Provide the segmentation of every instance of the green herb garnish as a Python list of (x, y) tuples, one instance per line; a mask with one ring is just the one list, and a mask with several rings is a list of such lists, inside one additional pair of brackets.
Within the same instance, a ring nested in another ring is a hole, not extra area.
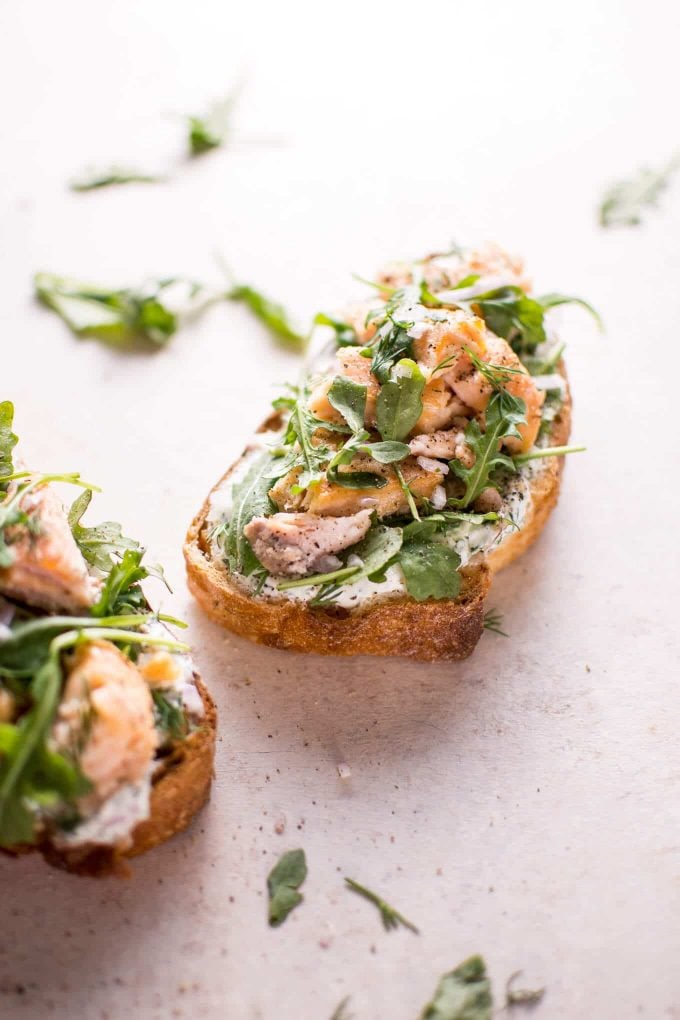
[(508, 637), (509, 635), (505, 631), (501, 629), (503, 625), (503, 615), (495, 609), (490, 609), (485, 614), (483, 622), (483, 627), (484, 629), (502, 636)]
[(304, 899), (298, 890), (305, 880), (307, 873), (307, 868), (304, 850), (296, 849), (283, 854), (269, 874), (267, 880), (269, 899), (268, 917), (270, 926), (275, 927), (283, 923), (290, 913)]
[(378, 908), (384, 928), (388, 931), (396, 928), (400, 926), (404, 927), (416, 934), (420, 934), (418, 928), (392, 907), (381, 897), (354, 880), (346, 877), (345, 882), (347, 887), (372, 903)]
[(102, 587), (99, 599), (92, 607), (91, 612), (94, 617), (102, 617), (140, 612), (144, 612), (147, 607), (146, 600), (139, 583), (150, 576), (158, 577), (166, 583), (161, 568), (142, 565), (145, 549), (138, 548), (126, 548), (120, 560), (113, 562)]
[(121, 556), (126, 549), (139, 549), (139, 543), (122, 535), (120, 523), (106, 521), (92, 528), (84, 527), (80, 522), (91, 501), (93, 490), (86, 490), (73, 502), (68, 515), (68, 522), (75, 540), (85, 560), (100, 573), (106, 574), (111, 570), (114, 555)]
[(7, 492), (8, 482), (2, 482), (1, 479), (13, 473), (13, 450), (18, 440), (12, 430), (14, 413), (14, 407), (11, 401), (2, 401), (0, 405), (0, 492)]
[(238, 90), (234, 90), (229, 95), (213, 104), (204, 115), (200, 116), (193, 115), (188, 117), (188, 144), (190, 155), (195, 157), (222, 146), (227, 139), (233, 110), (238, 96)]
[(491, 484), (490, 475), (496, 468), (505, 468), (514, 473), (516, 469), (512, 459), (508, 456), (499, 452), (499, 446), (502, 439), (509, 437), (519, 438), (517, 427), (525, 422), (525, 404), (523, 400), (512, 395), (503, 389), (493, 393), (486, 410), (486, 430), (483, 434), (477, 420), (472, 420), (465, 430), (465, 441), (476, 457), (472, 467), (467, 467), (457, 460), (449, 461), (451, 469), (465, 484), (464, 497), (451, 500), (451, 505), (462, 509), (472, 504), (484, 489)]
[(297, 330), (291, 323), (284, 307), (250, 285), (239, 284), (234, 286), (227, 292), (227, 296), (230, 300), (244, 303), (258, 320), (267, 328), (271, 335), (285, 346), (296, 351), (303, 351), (307, 345), (308, 337)]
[(258, 456), (253, 462), (242, 482), (233, 485), (232, 491), (233, 507), (230, 519), (215, 532), (214, 536), (222, 546), (228, 564), (231, 570), (248, 577), (261, 567), (244, 533), (244, 529), (253, 518), (270, 514), (273, 507), (269, 494), (277, 470), (276, 465), (280, 465), (280, 476), (286, 473), (284, 458), (275, 458), (267, 451)]
[(188, 734), (188, 725), (186, 717), (180, 705), (173, 701), (169, 694), (161, 689), (157, 688), (151, 691), (154, 706), (155, 724), (165, 734), (170, 741), (176, 741), (183, 740)]
[(601, 226), (606, 228), (620, 226), (636, 226), (642, 223), (646, 210), (657, 206), (659, 197), (668, 187), (673, 176), (680, 166), (680, 156), (675, 155), (667, 165), (658, 170), (644, 167), (631, 177), (618, 181), (609, 188), (603, 197), (599, 210), (599, 221)]
[(157, 183), (164, 182), (167, 178), (156, 175), (148, 174), (129, 168), (113, 166), (106, 169), (89, 171), (82, 176), (74, 179), (69, 184), (70, 190), (77, 192), (86, 192), (107, 187), (133, 183)]
[(493, 1006), (490, 982), (487, 977), (484, 960), (479, 956), (472, 956), (452, 971), (442, 976), (437, 986), (433, 999), (424, 1009), (421, 1014), (421, 1020), (491, 1020)]
[(330, 327), (334, 330), (336, 343), (339, 347), (348, 346), (356, 346), (359, 342), (356, 330), (349, 324), (320, 312), (314, 318), (313, 323), (316, 325), (325, 325)]
[(165, 345), (184, 321), (198, 314), (221, 297), (219, 293), (209, 292), (199, 283), (178, 278), (165, 278), (149, 281), (138, 288), (108, 289), (45, 273), (38, 273), (34, 278), (36, 297), (58, 314), (76, 336), (94, 338), (115, 347), (128, 347), (138, 345), (157, 348)]
[(376, 402), (376, 424), (383, 440), (402, 441), (414, 427), (420, 417), (423, 408), (421, 396), (425, 385), (425, 378), (418, 365), (413, 360), (403, 359), (396, 363), (381, 387)]

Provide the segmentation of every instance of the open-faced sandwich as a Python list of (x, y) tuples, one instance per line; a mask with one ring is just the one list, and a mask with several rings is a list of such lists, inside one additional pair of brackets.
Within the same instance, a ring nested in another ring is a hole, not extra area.
[(336, 317), (317, 315), (316, 323), (327, 335), (299, 389), (274, 402), (274, 412), (211, 493), (189, 530), (185, 550), (190, 588), (204, 609), (219, 623), (254, 640), (282, 648), (336, 654), (404, 655), (429, 660), (466, 658), (482, 633), (485, 601), (492, 573), (510, 563), (536, 539), (556, 501), (570, 427), (571, 403), (560, 343), (546, 320), (549, 309), (576, 299), (554, 294), (533, 298), (521, 261), (490, 245), (478, 251), (455, 251), (389, 267), (370, 283), (371, 295)]
[[(45, 475), (23, 470), (13, 460), (12, 404), (0, 402), (0, 849), (15, 855), (38, 849), (52, 865), (77, 873), (97, 876), (125, 869), (124, 860), (159, 844), (186, 827), (207, 798), (212, 776), (216, 719), (215, 708), (192, 663), (188, 646), (176, 641), (165, 625), (170, 620), (151, 611), (139, 583), (159, 569), (143, 566), (144, 550), (111, 521), (89, 528), (81, 522), (93, 493), (76, 475)], [(63, 482), (84, 488), (67, 514), (53, 485)]]

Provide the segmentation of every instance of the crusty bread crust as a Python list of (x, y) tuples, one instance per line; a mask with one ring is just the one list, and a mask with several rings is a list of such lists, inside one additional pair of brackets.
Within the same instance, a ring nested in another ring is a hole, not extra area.
[(149, 818), (136, 826), (132, 834), (133, 844), (126, 849), (93, 845), (86, 845), (69, 848), (58, 848), (46, 840), (39, 845), (18, 847), (10, 851), (14, 856), (38, 850), (53, 867), (75, 874), (93, 877), (103, 877), (112, 875), (127, 876), (130, 870), (127, 860), (156, 846), (187, 828), (194, 816), (207, 801), (212, 779), (217, 716), (215, 704), (199, 678), (195, 675), (195, 682), (202, 700), (205, 714), (201, 726), (184, 741), (178, 744), (162, 762), (153, 777)]
[[(366, 605), (349, 610), (337, 607), (315, 608), (291, 599), (255, 599), (232, 580), (228, 568), (212, 556), (208, 520), (212, 491), (188, 529), (184, 550), (189, 588), (205, 612), (220, 625), (255, 642), (292, 651), (340, 655), (402, 656), (427, 661), (464, 659), (472, 653), (483, 631), (484, 605), (492, 575), (524, 552), (537, 538), (557, 500), (564, 458), (550, 458), (532, 481), (530, 510), (520, 531), (511, 533), (484, 561), (464, 568), (462, 591), (456, 600), (430, 600), (419, 603), (405, 595), (380, 595)], [(571, 398), (567, 388), (563, 405), (552, 426), (549, 445), (565, 445), (570, 434)], [(211, 491), (217, 490), (236, 468), (237, 460)], [(276, 421), (270, 417), (261, 430), (276, 427)], [(566, 380), (563, 363), (559, 370)]]

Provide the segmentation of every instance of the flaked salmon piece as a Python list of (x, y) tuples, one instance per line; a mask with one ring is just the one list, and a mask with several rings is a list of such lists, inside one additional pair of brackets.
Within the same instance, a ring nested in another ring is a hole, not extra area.
[[(545, 392), (538, 389), (534, 381), (508, 343), (489, 333), (486, 356), (482, 359), (492, 365), (513, 369), (503, 382), (503, 389), (525, 401), (526, 409), (526, 423), (517, 427), (522, 439), (508, 437), (502, 444), (513, 453), (526, 452), (535, 442), (541, 423), (541, 411), (545, 398)], [(477, 413), (484, 412), (493, 392), (492, 384), (473, 365), (464, 369), (457, 363), (445, 376), (446, 380), (460, 398)]]
[[(516, 285), (529, 293), (532, 281), (526, 275), (522, 259), (507, 252), (497, 244), (490, 242), (463, 254), (433, 255), (421, 264), (422, 275), (429, 289), (435, 293), (454, 288), (468, 276), (475, 275), (480, 277), (479, 284), (490, 288), (503, 285)], [(399, 261), (388, 264), (376, 275), (376, 281), (390, 288), (402, 288), (414, 282), (413, 265), (407, 262)]]
[[(367, 471), (381, 475), (388, 480), (382, 488), (360, 489), (347, 488), (329, 482), (325, 479), (310, 488), (305, 495), (304, 504), (312, 513), (324, 516), (340, 516), (351, 514), (359, 507), (375, 511), (379, 518), (409, 512), (407, 500), (392, 466), (379, 464), (366, 455), (362, 454), (355, 457), (347, 467), (346, 471)], [(408, 458), (399, 464), (405, 480), (415, 499), (431, 498), (434, 491), (444, 478), (441, 471), (426, 471), (413, 458)]]
[(474, 455), (465, 441), (464, 430), (455, 428), (447, 430), (439, 430), (430, 434), (423, 434), (416, 436), (408, 443), (413, 455), (430, 458), (450, 460), (457, 459), (467, 466), (471, 466), (474, 461)]
[(423, 410), (412, 431), (413, 436), (425, 433), (431, 433), (446, 428), (457, 418), (469, 416), (470, 410), (448, 385), (442, 377), (436, 376), (426, 384), (421, 395)]
[(373, 425), (375, 421), (375, 408), (379, 385), (377, 379), (371, 374), (371, 359), (362, 356), (359, 349), (355, 347), (345, 347), (338, 350), (336, 354), (336, 372), (331, 378), (323, 380), (312, 392), (308, 405), (311, 412), (319, 419), (337, 424), (345, 423), (342, 415), (331, 405), (327, 395), (336, 375), (344, 377), (367, 387), (366, 411), (365, 420), (367, 425)]
[(85, 814), (91, 813), (105, 800), (123, 786), (138, 782), (146, 775), (158, 745), (158, 736), (154, 720), (153, 702), (148, 687), (136, 666), (108, 641), (93, 641), (81, 645), (73, 655), (52, 735), (55, 748), (72, 754), (93, 788), (79, 804)]
[(18, 525), (8, 530), (8, 542), (14, 559), (10, 566), (0, 570), (0, 593), (38, 608), (76, 613), (90, 607), (96, 601), (99, 585), (88, 573), (87, 565), (72, 535), (65, 510), (56, 493), (47, 485), (27, 493), (20, 505), (31, 518), (31, 527)]
[(314, 513), (278, 513), (271, 516), (253, 518), (243, 531), (257, 558), (269, 573), (279, 576), (292, 577), (303, 577), (310, 574), (331, 571), (340, 566), (341, 562), (335, 554), (359, 542), (367, 533), (371, 524), (371, 510), (365, 509), (347, 516), (320, 516)]
[(444, 363), (460, 362), (470, 361), (463, 348), (467, 347), (479, 357), (483, 357), (486, 351), (488, 331), (483, 320), (477, 316), (463, 310), (437, 312), (445, 318), (419, 320), (408, 333), (414, 338), (413, 346), (414, 356), (421, 367), (433, 373), (445, 371)]

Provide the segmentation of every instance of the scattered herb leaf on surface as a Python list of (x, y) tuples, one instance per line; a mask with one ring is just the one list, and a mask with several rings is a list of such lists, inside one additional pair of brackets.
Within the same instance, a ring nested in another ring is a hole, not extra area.
[(285, 346), (297, 351), (303, 351), (307, 344), (308, 337), (296, 329), (291, 323), (284, 307), (250, 285), (236, 284), (227, 292), (227, 296), (230, 300), (244, 303), (253, 314), (269, 331), (271, 335)]
[(274, 927), (283, 923), (290, 913), (304, 899), (298, 890), (305, 880), (307, 873), (307, 868), (304, 850), (296, 849), (283, 854), (269, 874), (267, 881), (269, 897), (269, 924)]
[(384, 928), (388, 931), (402, 926), (419, 935), (418, 928), (392, 907), (380, 896), (350, 878), (346, 877), (345, 882), (347, 887), (373, 904), (378, 908)]
[(485, 614), (483, 622), (483, 627), (484, 629), (502, 636), (508, 637), (509, 635), (501, 629), (503, 625), (503, 615), (498, 611), (494, 609), (490, 609)]
[(442, 976), (437, 986), (433, 999), (424, 1009), (421, 1015), (421, 1020), (491, 1020), (493, 1006), (490, 982), (487, 977), (484, 960), (479, 956), (472, 956), (450, 972)]
[(188, 138), (188, 144), (190, 155), (195, 157), (222, 146), (227, 139), (233, 110), (238, 94), (238, 90), (234, 90), (226, 97), (212, 104), (205, 114), (201, 116), (194, 115), (187, 118), (189, 131)]
[(70, 190), (77, 192), (86, 192), (103, 188), (131, 183), (161, 183), (168, 179), (159, 175), (148, 174), (129, 168), (113, 166), (106, 169), (87, 171), (81, 176), (72, 180), (69, 184)]
[(614, 183), (606, 192), (599, 207), (599, 221), (601, 226), (605, 228), (621, 226), (636, 226), (641, 223), (647, 210), (657, 206), (660, 195), (667, 189), (674, 174), (680, 167), (680, 156), (674, 156), (667, 165), (658, 170), (644, 167), (631, 176)]

